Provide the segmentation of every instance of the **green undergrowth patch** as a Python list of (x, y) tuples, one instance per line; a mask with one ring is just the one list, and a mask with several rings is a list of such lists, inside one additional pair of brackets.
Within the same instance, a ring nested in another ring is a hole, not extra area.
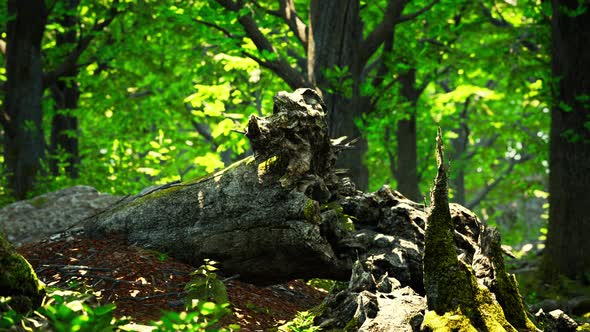
[(239, 330), (239, 325), (221, 326), (220, 319), (231, 312), (227, 298), (227, 293), (222, 281), (218, 279), (214, 271), (216, 262), (207, 260), (192, 274), (193, 278), (185, 287), (187, 294), (185, 310), (181, 312), (162, 312), (161, 318), (157, 321), (153, 321), (148, 325), (133, 324), (131, 317), (115, 318), (114, 313), (116, 306), (112, 303), (102, 304), (98, 302), (98, 297), (91, 288), (84, 285), (70, 285), (74, 290), (63, 290), (55, 288), (48, 288), (47, 293), (40, 307), (35, 310), (24, 313), (20, 313), (10, 307), (11, 297), (0, 297), (0, 331), (41, 331), (64, 332), (77, 331), (88, 332), (129, 331), (153, 331), (170, 332), (174, 331), (201, 332), (212, 331), (227, 332)]

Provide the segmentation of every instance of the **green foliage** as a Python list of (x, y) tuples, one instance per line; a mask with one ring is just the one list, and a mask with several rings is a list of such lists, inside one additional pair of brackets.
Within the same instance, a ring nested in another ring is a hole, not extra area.
[(348, 284), (347, 282), (325, 279), (314, 278), (307, 281), (307, 284), (313, 287), (317, 288), (322, 289), (329, 292), (335, 292), (343, 290), (347, 288)]
[[(0, 330), (12, 330), (18, 327), (25, 330), (67, 332), (73, 331), (96, 332), (127, 330), (133, 330), (127, 318), (118, 318), (113, 317), (114, 304), (96, 305), (95, 298), (91, 292), (82, 293), (71, 291), (64, 291), (53, 289), (50, 293), (42, 307), (33, 313), (26, 314), (20, 314), (11, 309), (0, 314)], [(220, 327), (219, 319), (230, 312), (227, 303), (221, 304), (205, 301), (193, 301), (187, 312), (164, 312), (160, 320), (152, 323), (153, 331), (188, 331), (193, 332), (216, 331), (232, 331), (240, 329), (238, 325), (230, 325), (226, 328)], [(8, 302), (9, 298), (0, 298), (0, 308)]]
[(207, 259), (205, 259), (203, 264), (198, 269), (191, 273), (192, 278), (185, 286), (185, 290), (187, 293), (187, 307), (191, 307), (198, 303), (207, 302), (213, 302), (221, 305), (228, 303), (228, 297), (226, 288), (222, 280), (218, 279), (217, 274), (213, 272), (219, 269), (215, 266), (217, 262)]
[(301, 312), (298, 312), (293, 320), (279, 327), (279, 331), (288, 332), (310, 332), (321, 331), (321, 329), (313, 324), (315, 316), (309, 311), (305, 311)]
[(154, 331), (165, 332), (172, 332), (179, 331), (194, 332), (217, 331), (221, 332), (238, 330), (240, 326), (231, 325), (227, 328), (223, 328), (219, 327), (219, 319), (228, 313), (227, 304), (220, 305), (213, 302), (199, 302), (194, 306), (190, 312), (167, 312), (161, 317), (160, 321), (154, 322), (150, 325), (157, 327)]
[(38, 312), (47, 319), (52, 329), (56, 331), (115, 331), (117, 326), (124, 325), (127, 321), (114, 319), (112, 313), (116, 306), (113, 303), (93, 308), (84, 302), (85, 298), (76, 299), (63, 297), (55, 294), (51, 299), (55, 302), (39, 309)]
[(99, 306), (90, 304), (94, 301), (94, 295), (87, 293), (81, 293), (69, 291), (52, 290), (47, 297), (43, 305), (34, 312), (26, 315), (18, 314), (13, 310), (3, 313), (0, 318), (0, 330), (9, 329), (18, 326), (25, 330), (66, 332), (73, 331), (116, 331), (120, 327), (128, 323), (128, 319), (117, 319), (113, 317), (114, 303)]

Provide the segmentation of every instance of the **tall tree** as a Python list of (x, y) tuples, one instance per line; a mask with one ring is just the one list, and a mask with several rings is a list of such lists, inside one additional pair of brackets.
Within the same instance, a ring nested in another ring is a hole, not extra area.
[[(360, 0), (311, 0), (306, 15), (300, 15), (293, 0), (280, 0), (278, 9), (270, 9), (261, 2), (249, 1), (215, 0), (224, 8), (237, 17), (237, 22), (256, 47), (258, 54), (245, 51), (245, 55), (255, 59), (260, 65), (273, 71), (292, 88), (307, 87), (316, 87), (323, 92), (327, 107), (332, 137), (348, 136), (350, 138), (360, 138), (354, 150), (341, 158), (340, 166), (349, 169), (352, 177), (360, 188), (368, 188), (368, 172), (363, 163), (364, 156), (367, 149), (367, 142), (354, 121), (371, 107), (370, 100), (363, 95), (361, 87), (375, 63), (374, 58), (385, 41), (392, 36), (393, 29), (398, 24), (412, 20), (433, 7), (440, 0), (434, 0), (411, 12), (404, 14), (408, 1), (388, 0), (378, 22), (363, 22)], [(282, 50), (263, 31), (260, 13), (279, 18), (288, 26), (289, 30), (297, 39), (304, 51), (298, 53), (287, 45)], [(204, 22), (220, 30), (227, 31), (227, 27), (223, 27), (210, 21)], [(242, 34), (234, 35), (228, 33), (229, 37), (243, 38)], [(290, 65), (295, 62), (299, 64), (297, 69)], [(303, 20), (306, 16), (310, 18), (307, 23)]]
[(590, 278), (590, 240), (590, 215), (587, 210), (590, 199), (590, 125), (590, 12), (583, 2), (572, 0), (552, 0), (553, 15), (551, 20), (552, 34), (552, 72), (554, 80), (554, 105), (551, 112), (549, 199), (549, 224), (544, 261), (544, 276), (547, 281), (555, 281), (555, 275), (561, 275), (588, 282)]
[[(78, 74), (78, 67), (73, 65), (65, 69), (62, 76), (51, 82), (49, 82), (56, 112), (52, 119), (50, 142), (50, 153), (55, 156), (50, 161), (50, 167), (53, 174), (58, 176), (59, 172), (58, 161), (56, 156), (61, 153), (66, 153), (66, 173), (70, 176), (74, 178), (78, 176), (78, 165), (80, 161), (77, 136), (78, 126), (78, 119), (72, 113), (78, 106), (78, 101), (80, 93), (76, 78)], [(56, 40), (56, 48), (68, 49), (77, 42), (76, 30), (78, 18), (76, 12), (80, 0), (68, 0), (60, 2), (63, 7), (63, 13), (55, 20), (61, 27), (63, 31), (57, 33)]]
[(7, 75), (5, 101), (5, 110), (1, 117), (5, 132), (4, 151), (4, 157), (8, 175), (9, 185), (15, 197), (22, 199), (33, 186), (34, 179), (40, 170), (40, 160), (44, 157), (45, 142), (42, 127), (42, 109), (43, 81), (41, 43), (46, 23), (48, 10), (43, 0), (9, 0), (8, 5), (8, 14), (14, 17), (7, 22), (6, 69)]

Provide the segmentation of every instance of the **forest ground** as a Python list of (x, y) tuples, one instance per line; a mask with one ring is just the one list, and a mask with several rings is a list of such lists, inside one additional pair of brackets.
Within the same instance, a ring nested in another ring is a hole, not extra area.
[[(71, 237), (66, 239), (27, 244), (17, 249), (32, 265), (40, 279), (48, 285), (65, 289), (82, 290), (89, 285), (98, 295), (98, 300), (101, 304), (112, 302), (116, 304), (115, 317), (131, 316), (134, 323), (145, 324), (158, 320), (162, 315), (162, 311), (182, 311), (184, 307), (184, 286), (190, 279), (195, 267), (176, 261), (172, 258), (160, 253), (125, 244), (113, 239), (95, 240), (79, 237)], [(229, 300), (232, 305), (232, 317), (224, 320), (224, 324), (235, 323), (241, 325), (241, 331), (265, 330), (269, 328), (279, 326), (294, 318), (297, 312), (307, 310), (321, 303), (327, 292), (310, 286), (298, 279), (283, 284), (263, 287), (240, 282), (237, 278), (226, 282)]]

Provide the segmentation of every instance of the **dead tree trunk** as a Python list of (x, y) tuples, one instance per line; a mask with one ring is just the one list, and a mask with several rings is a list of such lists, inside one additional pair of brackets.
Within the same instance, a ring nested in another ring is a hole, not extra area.
[(88, 220), (85, 225), (86, 234), (93, 236), (118, 235), (130, 242), (153, 248), (190, 263), (199, 264), (204, 257), (220, 260), (222, 269), (229, 273), (239, 273), (242, 279), (260, 283), (268, 283), (294, 278), (306, 277), (347, 278), (350, 274), (351, 261), (346, 257), (340, 258), (342, 249), (337, 244), (347, 236), (335, 235), (338, 220), (332, 209), (322, 206), (332, 195), (338, 181), (333, 168), (336, 156), (328, 135), (323, 103), (312, 89), (300, 89), (292, 93), (277, 93), (273, 113), (269, 118), (250, 117), (246, 134), (256, 155), (238, 162), (213, 175), (193, 181), (162, 186), (125, 199), (111, 209)]
[(87, 220), (85, 224), (85, 234), (95, 237), (118, 235), (130, 242), (168, 253), (172, 256), (196, 265), (204, 258), (219, 260), (224, 273), (239, 274), (242, 280), (259, 283), (271, 283), (296, 278), (319, 277), (350, 280), (346, 289), (333, 291), (316, 311), (316, 324), (327, 330), (364, 331), (395, 331), (442, 330), (460, 326), (512, 331), (516, 328), (529, 331), (536, 330), (525, 313), (514, 279), (504, 271), (498, 234), (484, 226), (474, 214), (462, 206), (448, 203), (445, 171), (441, 160), (433, 198), (434, 204), (430, 211), (386, 186), (373, 193), (362, 193), (346, 178), (340, 179), (334, 168), (337, 152), (349, 147), (338, 140), (329, 140), (322, 100), (311, 89), (300, 89), (292, 93), (279, 92), (275, 97), (273, 115), (267, 118), (251, 117), (246, 130), (256, 156), (241, 161), (213, 175), (197, 180), (157, 187), (125, 199), (106, 211)]

